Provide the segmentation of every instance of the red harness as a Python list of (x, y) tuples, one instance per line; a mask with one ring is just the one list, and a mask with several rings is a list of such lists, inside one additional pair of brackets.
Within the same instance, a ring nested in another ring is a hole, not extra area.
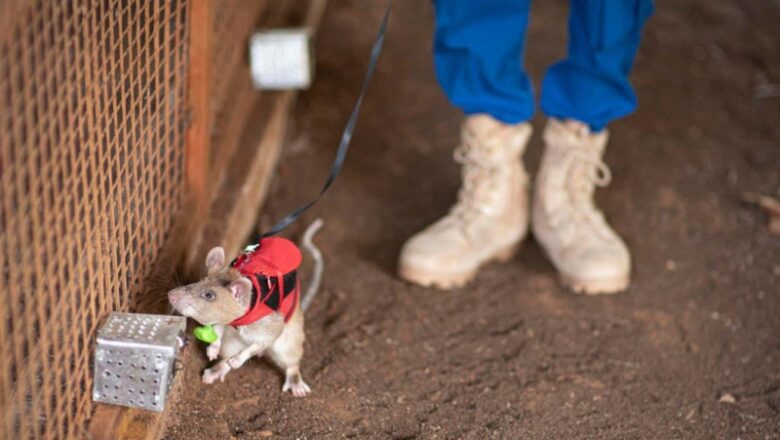
[(234, 327), (243, 326), (253, 323), (274, 312), (279, 312), (283, 314), (286, 322), (292, 317), (298, 303), (300, 295), (300, 284), (297, 278), (297, 270), (302, 260), (301, 252), (295, 244), (289, 240), (277, 237), (268, 237), (260, 240), (259, 244), (250, 246), (231, 263), (231, 267), (237, 270), (252, 282), (252, 299), (249, 307), (245, 314), (229, 324)]

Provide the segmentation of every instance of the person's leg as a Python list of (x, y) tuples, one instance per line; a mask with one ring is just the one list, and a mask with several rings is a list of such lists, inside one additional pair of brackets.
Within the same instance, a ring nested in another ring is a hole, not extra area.
[(637, 108), (637, 99), (628, 78), (640, 42), (642, 27), (653, 10), (653, 0), (571, 0), (568, 53), (567, 58), (555, 64), (548, 71), (541, 86), (541, 108), (548, 116), (560, 119), (574, 119), (588, 124), (593, 132), (601, 131), (611, 121), (632, 113)]
[(530, 82), (522, 69), (523, 38), (528, 20), (529, 0), (437, 0), (436, 7), (435, 65), (438, 78), (450, 100), (467, 114), (461, 133), (461, 142), (455, 152), (455, 159), (462, 167), (463, 183), (458, 195), (458, 200), (447, 215), (408, 240), (401, 251), (399, 259), (399, 275), (406, 280), (419, 284), (448, 288), (462, 285), (472, 278), (482, 264), (492, 260), (509, 258), (526, 235), (528, 223), (528, 179), (521, 158), (531, 132), (530, 124), (526, 122), (533, 114), (533, 101)]
[(624, 242), (610, 226), (594, 203), (593, 194), (596, 186), (605, 186), (610, 180), (609, 168), (601, 161), (608, 138), (607, 123), (630, 113), (636, 108), (637, 100), (628, 78), (640, 40), (642, 26), (652, 11), (652, 0), (571, 0), (569, 57), (550, 68), (542, 84), (542, 108), (550, 118), (544, 133), (545, 151), (536, 180), (532, 224), (534, 234), (558, 270), (564, 283), (580, 293), (613, 293), (627, 288), (630, 280), (630, 253)]
[(530, 0), (435, 0), (436, 25), (434, 55), (437, 78), (442, 88), (452, 104), (461, 109), (467, 114), (485, 113), (505, 123), (514, 124), (530, 119), (535, 109), (531, 82), (522, 67), (525, 35), (529, 17)]

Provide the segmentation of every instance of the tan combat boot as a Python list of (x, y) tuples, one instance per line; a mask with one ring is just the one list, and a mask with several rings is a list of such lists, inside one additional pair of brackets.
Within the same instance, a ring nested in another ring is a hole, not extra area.
[(504, 260), (511, 257), (528, 231), (528, 176), (520, 159), (533, 129), (527, 122), (510, 126), (485, 115), (475, 115), (467, 118), (462, 128), (460, 145), (455, 150), (454, 159), (462, 165), (462, 183), (457, 202), (447, 215), (408, 240), (401, 251), (399, 261), (399, 275), (406, 280), (425, 286), (434, 286), (445, 289), (462, 286), (472, 279), (481, 265), (492, 260)]
[(550, 118), (544, 133), (545, 151), (537, 177), (534, 196), (532, 226), (535, 237), (541, 244), (558, 270), (564, 283), (575, 291), (590, 294), (613, 293), (626, 289), (630, 279), (630, 254), (624, 242), (611, 228), (600, 211), (595, 207), (593, 196), (595, 186), (606, 186), (611, 178), (609, 169), (601, 160), (608, 138), (607, 130), (593, 134), (587, 125), (573, 120), (562, 121)]

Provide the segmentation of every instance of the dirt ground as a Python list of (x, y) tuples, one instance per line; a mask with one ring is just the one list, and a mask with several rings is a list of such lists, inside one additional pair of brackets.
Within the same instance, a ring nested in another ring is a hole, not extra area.
[[(281, 394), (282, 376), (266, 362), (252, 361), (216, 386), (188, 383), (164, 439), (278, 439), (358, 438), (363, 439), (775, 439), (780, 438), (780, 240), (767, 233), (764, 214), (739, 200), (743, 190), (780, 196), (780, 2), (761, 0), (686, 0), (658, 2), (632, 76), (641, 102), (639, 112), (614, 124), (606, 160), (615, 175), (611, 187), (598, 193), (599, 203), (633, 250), (634, 284), (628, 293), (609, 297), (579, 297), (560, 288), (553, 268), (530, 237), (515, 260), (485, 268), (472, 286), (447, 293), (420, 288), (400, 281), (394, 274), (397, 254), (405, 238), (447, 211), (455, 196), (459, 171), (450, 158), (462, 116), (448, 104), (433, 77), (431, 57), (432, 4), (396, 0), (384, 54), (366, 100), (345, 171), (321, 203), (287, 234), (294, 237), (317, 215), (327, 220), (318, 241), (328, 262), (322, 291), (307, 315), (308, 339), (302, 373), (315, 392), (304, 400)], [(318, 64), (315, 86), (299, 98), (286, 151), (260, 224), (267, 225), (316, 192), (323, 181), (364, 70), (368, 50), (385, 2), (349, 0), (330, 3), (317, 45)], [(567, 1), (535, 1), (528, 39), (526, 65), (538, 82), (546, 67), (565, 53)], [(540, 157), (542, 116), (525, 162), (534, 170)], [(206, 365), (202, 347), (188, 369), (197, 371)], [(726, 394), (733, 402), (718, 401)]]

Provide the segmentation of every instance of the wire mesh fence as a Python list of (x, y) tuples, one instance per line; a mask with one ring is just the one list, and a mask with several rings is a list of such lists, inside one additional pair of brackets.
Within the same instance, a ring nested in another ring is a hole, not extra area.
[(96, 329), (112, 310), (132, 310), (138, 299), (142, 280), (148, 274), (166, 238), (185, 191), (184, 146), (188, 21), (188, 2), (128, 0), (114, 2), (91, 0), (25, 2), (8, 0), (0, 9), (0, 94), (0, 295), (0, 323), (4, 337), (0, 347), (0, 439), (65, 439), (78, 434), (92, 411), (90, 366)]

